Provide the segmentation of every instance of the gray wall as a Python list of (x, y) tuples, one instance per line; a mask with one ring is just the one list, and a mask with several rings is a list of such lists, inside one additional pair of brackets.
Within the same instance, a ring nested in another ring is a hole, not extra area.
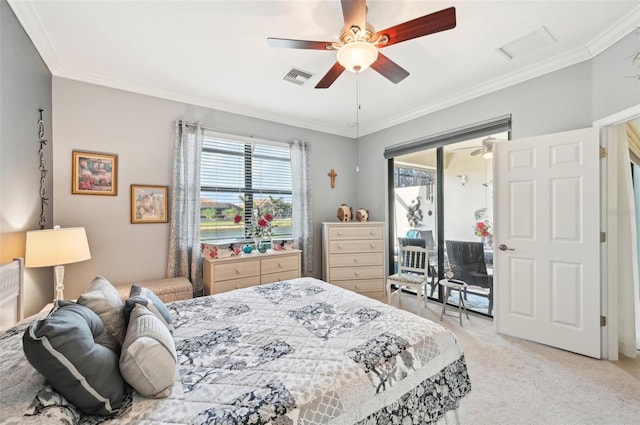
[[(65, 297), (75, 297), (85, 289), (97, 273), (116, 283), (164, 277), (165, 273), (169, 225), (165, 224), (130, 224), (130, 184), (170, 185), (173, 143), (173, 123), (174, 119), (198, 120), (203, 125), (223, 132), (249, 134), (266, 139), (285, 140), (296, 138), (311, 142), (312, 168), (313, 217), (315, 237), (314, 276), (321, 277), (321, 221), (335, 220), (337, 206), (344, 202), (352, 206), (356, 196), (355, 156), (356, 143), (351, 139), (162, 99), (54, 77), (53, 90), (54, 130), (57, 142), (53, 154), (56, 165), (54, 185), (55, 206), (54, 213), (55, 222), (63, 227), (86, 226), (92, 256), (92, 260), (66, 266)], [(71, 195), (71, 158), (73, 149), (118, 154), (118, 196)], [(338, 174), (336, 188), (331, 190), (328, 172), (333, 167)]]
[(631, 60), (633, 55), (640, 47), (640, 29), (628, 35), (604, 51), (593, 59), (593, 122), (640, 104), (640, 79), (636, 76), (640, 75), (640, 62), (636, 61), (635, 66)]
[[(5, 0), (0, 0), (0, 205), (0, 262), (5, 263), (16, 257), (24, 257), (25, 231), (39, 229), (40, 211), (40, 186), (38, 121), (40, 117), (38, 109), (44, 109), (43, 118), (46, 124), (45, 135), (49, 142), (45, 148), (46, 169), (53, 170), (52, 155), (51, 108), (51, 74)], [(35, 313), (53, 298), (52, 270), (48, 268), (26, 269), (25, 278), (25, 314)], [(52, 172), (50, 171), (45, 188), (46, 195), (52, 198)], [(46, 210), (46, 223), (49, 228), (52, 224), (52, 199)]]

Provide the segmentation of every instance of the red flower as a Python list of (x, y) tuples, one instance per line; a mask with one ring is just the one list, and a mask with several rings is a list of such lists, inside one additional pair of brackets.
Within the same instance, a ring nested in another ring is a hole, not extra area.
[(482, 222), (478, 222), (477, 225), (477, 226), (479, 230), (483, 230), (485, 226), (486, 225)]
[(243, 219), (242, 216), (238, 215), (237, 214), (234, 218), (234, 223), (236, 224), (240, 223)]
[(264, 216), (264, 218), (267, 222), (271, 222), (273, 219), (273, 217), (268, 213), (267, 212)]
[(257, 222), (258, 226), (263, 228), (267, 226), (268, 224), (268, 220), (265, 218), (260, 218)]

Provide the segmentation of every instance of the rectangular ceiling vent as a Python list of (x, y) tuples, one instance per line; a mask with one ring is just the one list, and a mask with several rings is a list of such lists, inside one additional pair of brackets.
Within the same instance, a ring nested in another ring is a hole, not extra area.
[(283, 80), (300, 85), (302, 85), (309, 79), (314, 75), (296, 68), (291, 68), (282, 78)]
[(531, 53), (553, 44), (557, 41), (544, 25), (538, 29), (511, 42), (497, 49), (497, 51), (509, 60), (511, 60), (517, 57), (524, 56)]

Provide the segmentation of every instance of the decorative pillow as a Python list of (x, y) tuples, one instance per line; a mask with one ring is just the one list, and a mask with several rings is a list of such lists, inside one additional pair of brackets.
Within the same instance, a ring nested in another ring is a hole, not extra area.
[(142, 395), (146, 397), (156, 398), (167, 397), (171, 392), (175, 376), (177, 357), (173, 338), (163, 322), (153, 313), (141, 304), (135, 304), (131, 312), (129, 323), (119, 362), (121, 372), (126, 382)]
[(163, 302), (149, 289), (133, 283), (130, 293), (129, 298), (126, 300), (124, 310), (125, 320), (130, 320), (129, 316), (136, 304), (141, 304), (148, 308), (167, 328), (171, 333), (174, 330), (172, 317), (169, 311)]
[(36, 321), (23, 334), (23, 349), (28, 360), (36, 370), (42, 373), (55, 389), (70, 402), (86, 413), (93, 415), (109, 415), (121, 406), (124, 394), (124, 383), (118, 367), (118, 355), (112, 350), (95, 342), (95, 338), (105, 330), (103, 324), (99, 317), (87, 307), (68, 301), (60, 301), (60, 307), (44, 319)]
[(78, 298), (77, 303), (86, 306), (99, 316), (103, 323), (106, 331), (98, 338), (98, 342), (109, 347), (118, 353), (123, 342), (126, 330), (126, 325), (124, 315), (124, 304), (116, 288), (105, 278), (101, 276), (96, 276), (87, 291)]

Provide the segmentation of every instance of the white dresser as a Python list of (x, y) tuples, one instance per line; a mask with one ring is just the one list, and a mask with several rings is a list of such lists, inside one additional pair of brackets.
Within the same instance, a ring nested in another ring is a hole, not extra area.
[(322, 229), (323, 247), (323, 280), (370, 297), (378, 299), (384, 299), (385, 293), (385, 263), (384, 222), (325, 222)]
[(243, 255), (216, 259), (203, 259), (203, 278), (205, 295), (209, 295), (246, 287), (281, 281), (301, 277), (301, 271), (300, 250), (284, 250), (271, 253)]

